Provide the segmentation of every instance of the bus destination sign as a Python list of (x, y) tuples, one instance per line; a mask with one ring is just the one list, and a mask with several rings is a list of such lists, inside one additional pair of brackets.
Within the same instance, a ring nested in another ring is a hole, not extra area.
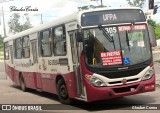
[(127, 23), (142, 22), (146, 21), (146, 19), (143, 12), (139, 9), (122, 9), (120, 10), (107, 10), (92, 12), (83, 13), (81, 19), (82, 19), (81, 22), (82, 26), (90, 26), (101, 25), (110, 24)]

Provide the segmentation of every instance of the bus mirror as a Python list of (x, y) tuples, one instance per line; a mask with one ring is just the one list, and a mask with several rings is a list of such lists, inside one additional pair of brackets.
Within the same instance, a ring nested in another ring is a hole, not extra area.
[(83, 40), (83, 36), (81, 32), (77, 31), (77, 37), (76, 35), (77, 42), (82, 42)]
[(156, 37), (156, 36), (153, 26), (149, 25), (149, 34), (151, 46), (153, 47), (157, 46)]

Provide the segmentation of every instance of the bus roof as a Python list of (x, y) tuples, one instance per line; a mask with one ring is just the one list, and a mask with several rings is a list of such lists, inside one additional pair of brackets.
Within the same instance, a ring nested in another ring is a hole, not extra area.
[(142, 9), (139, 7), (106, 7), (100, 8), (102, 7), (98, 8), (94, 8), (86, 10), (81, 10), (80, 13), (84, 13), (88, 12), (97, 11), (109, 10), (113, 10), (124, 9)]
[(39, 32), (40, 31), (54, 26), (61, 25), (61, 24), (73, 21), (79, 20), (81, 15), (84, 13), (89, 12), (98, 11), (107, 10), (111, 10), (126, 9), (141, 9), (137, 7), (119, 7), (115, 8), (109, 7), (104, 7), (102, 8), (95, 8), (87, 10), (81, 10), (77, 12), (75, 12), (66, 16), (57, 18), (47, 23), (37, 26), (21, 32), (11, 36), (5, 38), (4, 41), (5, 42), (18, 38), (24, 36), (35, 33), (35, 32)]

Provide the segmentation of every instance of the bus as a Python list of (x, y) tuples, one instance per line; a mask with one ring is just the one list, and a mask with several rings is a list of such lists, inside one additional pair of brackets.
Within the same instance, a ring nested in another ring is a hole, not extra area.
[(6, 73), (13, 82), (15, 84), (19, 86), (24, 92), (29, 88), (40, 91), (52, 93), (57, 95), (61, 103), (68, 104), (75, 99), (87, 102), (91, 102), (101, 100), (117, 98), (147, 92), (155, 91), (155, 73), (153, 65), (153, 59), (148, 26), (145, 15), (141, 9), (135, 7), (125, 8), (119, 7), (121, 8), (98, 8), (78, 11), (63, 17), (57, 18), (52, 21), (16, 34), (4, 39), (4, 45), (5, 67)]

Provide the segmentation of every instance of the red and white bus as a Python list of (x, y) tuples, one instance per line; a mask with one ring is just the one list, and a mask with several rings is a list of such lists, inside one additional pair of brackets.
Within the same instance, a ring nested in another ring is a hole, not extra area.
[(40, 91), (49, 92), (57, 95), (62, 103), (70, 103), (72, 99), (76, 99), (88, 102), (121, 97), (147, 92), (155, 91), (155, 72), (153, 66), (152, 54), (148, 27), (145, 16), (142, 10), (138, 8), (98, 8), (94, 9), (79, 11), (70, 15), (56, 19), (50, 22), (28, 30), (16, 34), (10, 37), (5, 38), (4, 41), (5, 49), (4, 49), (6, 73), (14, 83), (20, 86), (23, 91), (24, 91), (28, 88), (36, 89)]

